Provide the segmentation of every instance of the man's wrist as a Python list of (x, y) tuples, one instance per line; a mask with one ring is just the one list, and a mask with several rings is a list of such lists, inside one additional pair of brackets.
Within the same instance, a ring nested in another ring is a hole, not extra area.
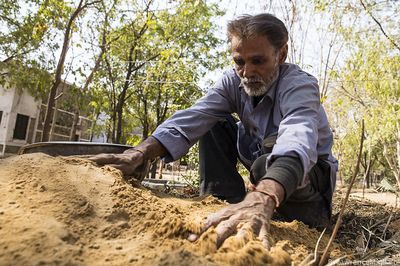
[(272, 198), (273, 198), (276, 203), (276, 207), (279, 207), (280, 203), (285, 199), (285, 191), (282, 185), (278, 182), (274, 180), (270, 179), (264, 179), (266, 180), (261, 180), (255, 188), (255, 191), (257, 191), (266, 195), (268, 195)]
[(135, 150), (142, 153), (144, 157), (145, 160), (151, 160), (157, 157), (161, 157), (167, 155), (167, 151), (163, 145), (155, 138), (151, 136), (145, 140), (137, 146), (133, 148)]
[(129, 150), (131, 150), (136, 151), (142, 154), (143, 158), (143, 162), (144, 162), (148, 159), (147, 158), (145, 151), (141, 149), (138, 147), (134, 147)]
[(250, 188), (251, 192), (253, 192), (260, 193), (267, 196), (273, 200), (273, 204), (275, 208), (278, 208), (280, 204), (280, 202), (276, 194), (270, 191), (266, 190), (260, 189), (253, 185), (252, 184)]

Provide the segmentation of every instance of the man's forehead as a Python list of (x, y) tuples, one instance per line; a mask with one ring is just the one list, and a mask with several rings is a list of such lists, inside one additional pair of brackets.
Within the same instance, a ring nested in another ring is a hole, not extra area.
[(246, 46), (248, 47), (238, 47), (232, 48), (231, 54), (234, 59), (237, 58), (243, 58), (260, 59), (268, 57), (273, 55), (275, 50), (273, 48), (263, 47), (258, 47), (256, 46), (252, 47)]
[(270, 53), (275, 51), (275, 48), (273, 47), (265, 36), (259, 36), (249, 39), (242, 39), (237, 37), (233, 37), (231, 41), (231, 50), (233, 54), (239, 54), (246, 53), (248, 57), (249, 56), (265, 56), (266, 53)]
[(270, 44), (270, 42), (267, 36), (263, 35), (254, 35), (246, 37), (232, 36), (232, 37), (230, 41), (231, 45), (236, 45), (248, 42), (253, 42), (255, 41), (260, 42), (264, 42)]

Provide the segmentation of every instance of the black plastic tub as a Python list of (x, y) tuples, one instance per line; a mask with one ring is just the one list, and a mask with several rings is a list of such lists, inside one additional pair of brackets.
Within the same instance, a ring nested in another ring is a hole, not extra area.
[(133, 146), (117, 144), (104, 143), (84, 142), (52, 141), (50, 142), (42, 142), (30, 144), (24, 146), (20, 148), (18, 154), (37, 153), (41, 152), (53, 156), (60, 156), (83, 155), (91, 155), (103, 153), (121, 153)]

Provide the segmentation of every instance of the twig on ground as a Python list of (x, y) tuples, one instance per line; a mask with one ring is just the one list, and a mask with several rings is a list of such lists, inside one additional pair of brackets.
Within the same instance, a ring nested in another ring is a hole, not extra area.
[[(370, 230), (367, 230), (368, 234), (369, 233), (367, 241), (364, 248), (363, 253), (365, 254), (368, 249), (369, 243), (371, 239), (372, 233)], [(365, 227), (361, 225), (364, 229)]]
[(318, 259), (318, 252), (319, 244), (326, 230), (326, 228), (325, 228), (320, 235), (316, 243), (315, 249), (314, 250), (314, 254), (310, 254), (298, 265), (301, 266), (308, 266), (315, 265)]
[(367, 260), (371, 258), (376, 258), (376, 254), (378, 254), (383, 251), (386, 251), (387, 249), (391, 249), (395, 246), (397, 245), (394, 244), (390, 245), (389, 245), (379, 249), (367, 254), (360, 259)]
[(385, 239), (386, 239), (386, 231), (388, 227), (393, 216), (393, 214), (390, 214), (389, 218), (388, 219), (386, 224), (382, 233), (382, 238)]
[(367, 231), (370, 235), (371, 236), (373, 235), (374, 236), (379, 240), (384, 243), (392, 243), (389, 241), (387, 241), (378, 236), (373, 232), (369, 229), (365, 227), (362, 225), (361, 226), (362, 228)]
[(181, 178), (185, 181), (185, 183), (189, 186), (194, 190), (195, 190), (197, 189), (187, 177), (186, 175), (181, 174)]
[(321, 266), (326, 264), (328, 259), (328, 254), (331, 246), (335, 238), (342, 221), (342, 218), (350, 193), (355, 180), (358, 174), (361, 158), (363, 148), (364, 136), (364, 121), (363, 119), (361, 125), (361, 129), (360, 146), (357, 161), (356, 167), (350, 183), (344, 200), (343, 201), (342, 206), (340, 210), (338, 218), (336, 222), (335, 226), (328, 243), (326, 247), (320, 260), (318, 265)]
[(386, 222), (387, 222), (386, 216), (385, 218), (379, 220), (369, 228), (371, 229), (377, 226), (381, 225)]
[(306, 258), (298, 265), (301, 266), (307, 266), (312, 265), (311, 263), (313, 260), (313, 254), (311, 253), (309, 254), (308, 254)]
[(318, 250), (319, 244), (326, 230), (326, 228), (325, 228), (320, 235), (317, 241), (314, 252), (314, 258), (312, 262), (312, 266), (313, 265), (317, 262), (318, 256)]

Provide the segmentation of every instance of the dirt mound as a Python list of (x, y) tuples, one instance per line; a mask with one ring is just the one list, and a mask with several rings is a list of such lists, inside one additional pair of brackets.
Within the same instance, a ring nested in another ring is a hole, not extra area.
[[(87, 161), (79, 159), (51, 157), (43, 154), (29, 154), (0, 160), (0, 265), (54, 265), (183, 265), (260, 265), (271, 264), (278, 265), (299, 264), (308, 254), (312, 253), (320, 233), (298, 222), (287, 223), (273, 222), (271, 226), (271, 251), (266, 251), (258, 240), (249, 232), (246, 243), (231, 237), (217, 250), (215, 245), (216, 235), (211, 228), (195, 244), (185, 240), (190, 232), (198, 232), (202, 222), (208, 214), (222, 207), (224, 203), (210, 197), (200, 200), (185, 200), (165, 196), (161, 197), (146, 189), (133, 187), (122, 179), (119, 171), (109, 167), (98, 168)], [(327, 236), (321, 240), (321, 246), (326, 246)]]

